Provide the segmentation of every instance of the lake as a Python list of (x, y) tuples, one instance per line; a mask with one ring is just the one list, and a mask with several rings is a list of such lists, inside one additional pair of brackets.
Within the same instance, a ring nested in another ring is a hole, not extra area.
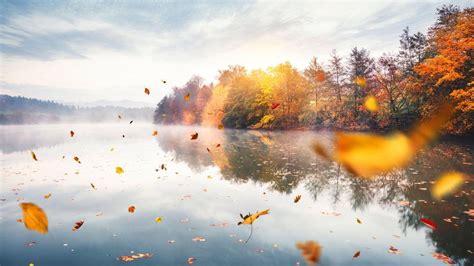
[[(110, 265), (188, 265), (188, 258), (194, 257), (193, 265), (306, 265), (295, 243), (312, 240), (322, 246), (321, 265), (447, 265), (432, 256), (433, 252), (442, 253), (460, 265), (474, 265), (474, 218), (464, 212), (474, 208), (474, 182), (466, 182), (455, 195), (439, 202), (432, 199), (430, 193), (432, 183), (442, 172), (454, 170), (474, 174), (472, 143), (441, 141), (422, 151), (410, 166), (373, 180), (352, 177), (337, 165), (315, 156), (309, 147), (314, 138), (330, 146), (332, 132), (219, 130), (207, 128), (128, 123), (120, 124), (88, 124), (0, 126), (1, 155), (0, 234), (0, 265)], [(48, 214), (50, 232), (44, 235), (27, 229), (18, 219), (22, 218), (20, 202), (34, 202)], [(251, 231), (251, 225), (236, 225), (241, 219), (238, 214), (254, 213), (270, 208), (270, 214), (262, 216), (254, 222), (251, 238), (245, 243)], [(148, 252), (153, 256), (129, 262), (119, 261), (116, 257)], [(423, 216), (437, 223), (438, 228), (434, 231), (419, 221)], [(76, 231), (72, 231), (74, 224), (83, 219), (84, 225)], [(198, 140), (190, 140), (190, 134), (199, 132)], [(399, 249), (399, 254), (389, 253), (390, 246)], [(38, 162), (32, 159), (30, 151), (36, 152)], [(123, 168), (124, 174), (115, 173), (118, 166)], [(296, 195), (301, 195), (301, 201), (294, 203)], [(134, 214), (128, 211), (129, 206), (135, 206)], [(75, 132), (74, 138), (69, 136), (70, 129)], [(158, 131), (158, 136), (151, 136), (154, 130)], [(359, 250), (360, 257), (352, 257)], [(82, 163), (73, 160), (76, 155)]]

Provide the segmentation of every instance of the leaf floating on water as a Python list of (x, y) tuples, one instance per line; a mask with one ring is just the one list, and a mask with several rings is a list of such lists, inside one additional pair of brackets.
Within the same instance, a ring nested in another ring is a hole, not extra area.
[(161, 223), (162, 221), (162, 217), (156, 217), (155, 220), (156, 223)]
[(260, 217), (260, 216), (269, 214), (270, 209), (269, 209), (262, 211), (254, 213), (255, 214), (249, 214), (245, 216), (244, 217), (241, 213), (240, 216), (243, 220), (244, 221), (238, 222), (238, 225), (245, 224), (253, 224), (254, 221)]
[(74, 137), (75, 133), (75, 132), (71, 130), (70, 133), (70, 137)]
[(280, 103), (274, 103), (276, 102), (272, 103), (271, 108), (273, 110), (274, 110), (280, 106)]
[(129, 206), (128, 208), (128, 212), (130, 213), (134, 213), (136, 208), (134, 207), (136, 206), (131, 205), (133, 206)]
[(307, 242), (303, 243), (298, 242), (296, 245), (297, 248), (301, 250), (301, 254), (302, 256), (309, 265), (315, 265), (319, 263), (322, 250), (322, 248), (317, 242), (313, 241), (305, 241)]
[(33, 203), (21, 203), (20, 206), (22, 208), (23, 216), (23, 222), (26, 228), (30, 230), (36, 231), (40, 233), (45, 234), (48, 232), (48, 219), (46, 213), (39, 207)]
[(80, 157), (75, 156), (73, 159), (80, 164), (81, 164), (81, 162), (79, 158)]
[(187, 260), (188, 264), (190, 264), (190, 265), (194, 263), (197, 259), (194, 257), (189, 257)]
[(184, 99), (185, 101), (189, 101), (190, 97), (190, 93), (187, 93), (184, 97)]
[(373, 96), (368, 96), (365, 100), (364, 104), (365, 108), (371, 112), (375, 112), (378, 111), (379, 107), (379, 106), (375, 97)]
[(362, 222), (358, 217), (356, 220), (358, 224), (362, 224)]
[(72, 231), (76, 231), (80, 228), (81, 228), (84, 223), (84, 220), (83, 220), (76, 222), (73, 227), (72, 230)]
[[(372, 134), (356, 133), (336, 133), (334, 142), (335, 150), (335, 160), (343, 165), (348, 171), (357, 176), (366, 177), (371, 177), (389, 172), (398, 167), (404, 167), (415, 156), (418, 151), (435, 138), (436, 134), (448, 120), (452, 113), (453, 108), (449, 105), (443, 105), (431, 118), (413, 129), (410, 134), (396, 133), (389, 136), (384, 136)], [(319, 154), (322, 152), (315, 151)]]
[(354, 253), (353, 258), (356, 258), (360, 256), (361, 253), (362, 252), (358, 251)]
[(52, 194), (50, 193), (44, 195), (44, 199), (49, 199), (50, 198)]
[(427, 226), (433, 230), (437, 229), (437, 224), (434, 222), (428, 219), (424, 218), (420, 218), (420, 221)]
[(191, 135), (191, 140), (196, 140), (198, 137), (198, 133), (196, 132), (192, 134)]
[(147, 88), (145, 88), (144, 91), (145, 94), (150, 95), (150, 90)]
[(400, 250), (392, 246), (390, 246), (388, 252), (388, 253), (396, 255), (398, 255), (402, 252), (398, 251)]
[(122, 167), (117, 166), (116, 168), (116, 172), (117, 174), (121, 174), (125, 172), (124, 171)]
[(332, 157), (324, 146), (318, 142), (313, 142), (312, 147), (313, 151), (317, 154), (323, 158), (327, 160), (333, 160), (333, 158)]
[(121, 256), (117, 257), (117, 260), (126, 262), (130, 262), (136, 260), (136, 259), (151, 258), (152, 256), (152, 254), (148, 253), (137, 253), (137, 254)]
[(434, 199), (440, 200), (444, 197), (449, 195), (451, 194), (462, 185), (465, 179), (464, 175), (462, 173), (456, 172), (449, 172), (444, 174), (439, 178), (437, 179), (431, 190), (432, 195)]
[(296, 203), (300, 201), (301, 197), (301, 195), (297, 195), (294, 199), (294, 203)]
[(156, 130), (154, 130), (152, 134), (152, 136), (157, 136), (158, 135), (158, 131)]
[(31, 150), (31, 155), (33, 159), (33, 160), (38, 161), (36, 154), (32, 151)]
[(206, 240), (204, 237), (198, 236), (194, 238), (193, 237), (192, 241), (199, 242), (205, 242)]

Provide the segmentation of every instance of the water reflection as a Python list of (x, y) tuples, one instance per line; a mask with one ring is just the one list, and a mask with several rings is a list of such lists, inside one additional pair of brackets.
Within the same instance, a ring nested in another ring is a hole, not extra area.
[[(433, 180), (443, 172), (455, 170), (467, 173), (473, 173), (471, 144), (444, 141), (424, 150), (416, 159), (408, 169), (399, 170), (374, 180), (361, 179), (352, 177), (336, 164), (324, 161), (314, 156), (307, 145), (316, 137), (328, 147), (331, 133), (293, 132), (276, 131), (271, 132), (228, 130), (223, 132), (215, 130), (203, 130), (199, 141), (191, 145), (183, 143), (181, 134), (175, 131), (163, 134), (158, 140), (161, 148), (174, 154), (177, 160), (183, 161), (197, 169), (215, 164), (220, 167), (223, 177), (227, 180), (238, 183), (246, 182), (265, 183), (270, 189), (290, 195), (294, 189), (302, 184), (316, 202), (321, 194), (329, 195), (334, 209), (342, 201), (349, 203), (354, 211), (363, 211), (375, 203), (383, 208), (396, 209), (399, 215), (399, 226), (406, 235), (409, 228), (420, 230), (427, 229), (420, 222), (420, 218), (427, 217), (438, 222), (438, 230), (426, 230), (426, 239), (436, 247), (436, 252), (446, 254), (460, 264), (469, 265), (474, 264), (474, 219), (463, 212), (474, 206), (473, 201), (474, 186), (470, 183), (463, 186), (462, 191), (442, 202), (435, 202), (431, 197), (429, 191)], [(220, 148), (215, 148), (216, 143), (220, 144)], [(222, 160), (227, 163), (222, 165)]]
[[(296, 241), (316, 240), (324, 247), (321, 265), (445, 265), (431, 256), (430, 252), (439, 252), (451, 257), (460, 265), (473, 265), (473, 219), (463, 212), (473, 208), (473, 183), (465, 184), (457, 194), (443, 202), (434, 202), (429, 195), (430, 184), (442, 171), (451, 170), (473, 173), (471, 145), (443, 142), (423, 151), (409, 167), (374, 180), (353, 178), (337, 165), (320, 159), (313, 154), (308, 145), (315, 137), (328, 146), (332, 136), (330, 132), (267, 132), (174, 126), (160, 127), (136, 124), (116, 124), (112, 125), (43, 125), (2, 128), (2, 139), (0, 213), (0, 244), (0, 261), (0, 265), (65, 265), (122, 265), (114, 258), (134, 252), (150, 252), (155, 255), (150, 259), (139, 261), (140, 265), (187, 265), (187, 257), (197, 257), (196, 265), (294, 265), (303, 262), (294, 245)], [(48, 212), (51, 234), (40, 235), (27, 230), (15, 220), (21, 216), (17, 203), (25, 201), (36, 202)], [(247, 245), (242, 243), (248, 236), (249, 228), (236, 225), (239, 213), (256, 212), (270, 207), (270, 213), (255, 224), (253, 237)], [(438, 229), (433, 231), (419, 223), (420, 216), (428, 218), (438, 223)], [(75, 221), (83, 219), (87, 222), (76, 233), (70, 230)], [(392, 245), (403, 250), (400, 256), (388, 254), (387, 249)], [(198, 244), (190, 239), (202, 235), (207, 241)], [(115, 174), (115, 166), (122, 166), (126, 172), (122, 175)], [(352, 261), (352, 254), (357, 250), (363, 251), (360, 258)], [(40, 160), (33, 161), (29, 153), (33, 148)], [(297, 193), (303, 196), (298, 205), (292, 202)], [(131, 205), (138, 207), (134, 214), (129, 214), (127, 208)], [(199, 132), (199, 139), (190, 141), (190, 134)], [(160, 225), (153, 221), (158, 215), (164, 218)], [(71, 128), (77, 133), (73, 139), (68, 136)], [(79, 155), (82, 165), (71, 159)], [(35, 240), (37, 245), (30, 247), (24, 245)], [(159, 133), (157, 137), (150, 136), (156, 128)], [(364, 221), (360, 225), (355, 222), (356, 217)], [(52, 192), (48, 201), (42, 196)], [(210, 226), (225, 223), (224, 227)]]

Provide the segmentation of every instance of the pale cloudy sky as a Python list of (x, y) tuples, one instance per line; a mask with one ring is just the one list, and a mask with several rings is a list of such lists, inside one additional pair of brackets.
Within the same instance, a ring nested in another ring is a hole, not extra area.
[[(373, 56), (398, 49), (398, 38), (404, 27), (409, 26), (411, 30), (425, 32), (435, 20), (437, 7), (450, 3), (465, 7), (473, 4), (469, 1), (295, 1), (145, 1), (141, 0), (119, 1), (38, 1), (0, 0), (0, 94), (8, 94), (70, 102), (87, 102), (99, 100), (131, 100), (155, 104), (175, 86), (181, 86), (193, 75), (200, 75), (208, 82), (215, 81), (219, 69), (223, 69), (232, 64), (241, 64), (249, 69), (262, 68), (288, 61), (303, 70), (313, 55), (324, 61), (333, 49), (346, 56), (353, 46), (368, 48)], [(148, 97), (142, 92), (145, 86), (151, 88), (152, 94)], [(161, 78), (169, 81), (165, 86), (161, 82)]]

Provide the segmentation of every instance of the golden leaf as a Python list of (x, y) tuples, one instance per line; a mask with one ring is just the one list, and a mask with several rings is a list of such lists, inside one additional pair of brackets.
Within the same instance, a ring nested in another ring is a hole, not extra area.
[(359, 86), (361, 87), (365, 87), (366, 85), (366, 79), (363, 77), (359, 76), (355, 78), (354, 83)]
[(268, 209), (263, 211), (257, 212), (254, 214), (249, 214), (245, 216), (240, 215), (243, 220), (244, 221), (239, 222), (238, 225), (243, 224), (253, 224), (254, 221), (260, 217), (260, 216), (269, 214), (270, 209)]
[(162, 217), (156, 217), (155, 220), (156, 223), (161, 223), (162, 221)]
[(438, 199), (436, 200), (441, 200), (442, 198), (451, 194), (458, 188), (462, 185), (465, 179), (465, 177), (462, 173), (456, 172), (449, 172), (444, 174), (436, 180), (435, 184), (432, 187), (431, 191), (433, 198)]
[(187, 93), (184, 97), (184, 99), (185, 101), (189, 101), (190, 97), (190, 93)]
[(219, 130), (223, 130), (224, 129), (224, 125), (223, 124), (219, 124), (218, 127)]
[(378, 111), (379, 107), (379, 106), (375, 97), (373, 96), (368, 96), (365, 100), (364, 104), (365, 108), (371, 112), (375, 112)]
[(116, 172), (117, 174), (121, 174), (125, 172), (124, 171), (122, 167), (118, 166), (116, 168)]
[(158, 131), (156, 130), (155, 130), (152, 132), (152, 136), (157, 136), (158, 135)]
[(296, 245), (297, 248), (301, 250), (301, 254), (305, 260), (309, 265), (315, 265), (319, 262), (321, 254), (322, 247), (316, 242), (314, 241), (306, 241), (305, 243), (300, 243), (299, 241)]
[(39, 161), (38, 160), (35, 153), (32, 151), (31, 152), (32, 157), (35, 161)]
[(48, 232), (48, 220), (47, 216), (43, 210), (39, 207), (33, 203), (21, 203), (20, 206), (22, 208), (23, 214), (23, 221), (26, 228), (30, 230), (36, 231), (40, 233), (44, 234)]
[(46, 194), (44, 196), (45, 199), (49, 199), (50, 198), (52, 194), (50, 193)]

